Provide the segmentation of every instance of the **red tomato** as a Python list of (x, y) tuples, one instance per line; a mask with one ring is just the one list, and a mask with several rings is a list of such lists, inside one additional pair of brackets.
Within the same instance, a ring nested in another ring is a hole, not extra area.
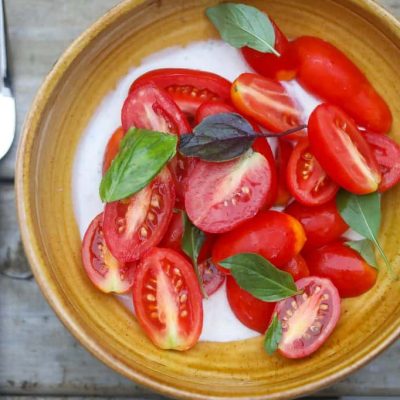
[[(272, 132), (276, 133), (288, 130), (302, 124), (301, 114), (295, 103), (280, 83), (263, 77), (259, 75), (248, 73), (243, 73), (236, 79), (232, 85), (231, 94), (232, 101), (236, 108), (242, 113), (252, 118), (261, 125)], [(294, 139), (299, 135), (291, 135)]]
[(222, 113), (234, 113), (236, 112), (235, 108), (223, 101), (219, 101), (213, 100), (215, 101), (207, 101), (200, 105), (196, 112), (195, 121), (197, 126), (200, 122), (204, 119), (212, 115)]
[(208, 258), (200, 263), (198, 267), (202, 278), (204, 289), (207, 295), (210, 296), (216, 292), (222, 285), (225, 280), (225, 275), (221, 272), (219, 270), (215, 265), (210, 258)]
[(296, 60), (298, 71), (297, 78), (299, 82), (305, 89), (326, 101), (339, 106), (353, 118), (357, 124), (378, 133), (388, 132), (392, 123), (392, 117), (389, 107), (380, 95), (376, 92), (360, 69), (343, 53), (339, 49), (319, 38), (305, 36), (296, 39), (290, 47)]
[(241, 50), (244, 57), (250, 66), (258, 73), (270, 79), (283, 80), (288, 80), (293, 79), (296, 73), (296, 67), (292, 53), (288, 51), (289, 46), (289, 42), (287, 38), (271, 18), (269, 18), (274, 28), (275, 34), (275, 42), (274, 47), (281, 56), (277, 56), (272, 53), (263, 53), (245, 46)]
[(109, 140), (107, 144), (103, 159), (103, 166), (102, 171), (103, 175), (104, 175), (110, 166), (112, 162), (117, 155), (119, 151), (120, 147), (120, 143), (123, 137), (124, 137), (125, 131), (120, 126), (113, 134)]
[(308, 253), (305, 257), (310, 270), (311, 274), (330, 279), (337, 288), (341, 297), (353, 297), (361, 295), (373, 287), (377, 278), (377, 271), (372, 267), (354, 250), (345, 245), (342, 241), (338, 241), (319, 248)]
[(336, 240), (349, 228), (338, 212), (335, 201), (334, 200), (322, 205), (308, 207), (296, 202), (291, 203), (286, 209), (285, 212), (291, 215), (299, 221), (303, 226), (307, 239), (306, 243), (303, 250), (307, 251), (324, 245)]
[(339, 188), (337, 184), (330, 179), (315, 157), (310, 151), (310, 147), (306, 139), (298, 142), (291, 155), (288, 162), (286, 172), (286, 178), (287, 186), (290, 192), (296, 200), (303, 204), (311, 206), (323, 204), (331, 200), (336, 194)]
[(280, 269), (291, 274), (294, 280), (296, 281), (302, 278), (304, 278), (310, 276), (310, 272), (308, 268), (307, 264), (304, 259), (300, 254), (299, 254), (292, 258), (289, 262), (289, 263), (282, 267), (280, 267)]
[(286, 177), (287, 173), (287, 166), (291, 155), (293, 150), (293, 145), (289, 142), (278, 138), (278, 144), (276, 152), (275, 158), (277, 173), (277, 191), (276, 206), (286, 206), (291, 199), (291, 195), (287, 187)]
[(136, 87), (130, 92), (124, 103), (121, 113), (122, 127), (126, 131), (133, 126), (139, 128), (179, 134), (190, 133), (191, 128), (185, 116), (167, 93), (152, 83), (148, 83)]
[[(217, 264), (224, 259), (239, 253), (258, 253), (267, 259), (276, 266), (279, 267), (286, 265), (289, 261), (301, 251), (306, 240), (304, 231), (300, 223), (294, 218), (286, 214), (275, 211), (265, 211), (260, 213), (252, 219), (245, 222), (235, 229), (218, 237), (213, 249), (212, 260)], [(219, 266), (223, 272), (229, 274), (229, 271)]]
[(310, 117), (308, 125), (308, 133), (311, 150), (325, 171), (334, 181), (345, 189), (356, 194), (366, 194), (376, 191), (381, 180), (381, 177), (378, 166), (371, 149), (352, 119), (338, 107), (327, 104), (321, 104), (313, 112)]
[(157, 245), (163, 237), (167, 229), (172, 216), (172, 211), (175, 199), (175, 193), (172, 178), (168, 168), (164, 168), (153, 180), (149, 185), (134, 195), (126, 199), (106, 204), (104, 215), (104, 236), (108, 247), (114, 256), (121, 261), (136, 261), (150, 248)]
[(82, 249), (82, 258), (85, 270), (88, 276), (92, 282), (97, 288), (106, 293), (114, 292), (115, 293), (125, 293), (132, 287), (135, 264), (123, 263), (115, 259), (109, 250), (104, 240), (103, 229), (103, 212), (93, 219), (86, 232), (83, 240)]
[(249, 328), (263, 334), (268, 327), (270, 320), (275, 308), (275, 303), (262, 301), (254, 297), (239, 286), (233, 277), (229, 276), (227, 278), (227, 296), (229, 304), (233, 312), (240, 322)]
[(195, 345), (201, 333), (203, 321), (202, 297), (196, 276), (192, 266), (183, 256), (171, 249), (152, 248), (142, 259), (136, 270), (133, 289), (133, 300), (137, 318), (139, 323), (152, 342), (158, 347), (162, 349), (187, 350)]
[(400, 146), (394, 141), (387, 136), (369, 132), (365, 132), (364, 135), (372, 150), (379, 167), (382, 176), (382, 180), (378, 188), (379, 192), (384, 192), (386, 191), (395, 185), (400, 181)]
[(183, 235), (183, 222), (182, 211), (173, 212), (172, 217), (164, 237), (160, 243), (160, 247), (170, 248), (180, 252), (181, 250), (181, 242)]
[(279, 352), (284, 356), (288, 358), (302, 358), (307, 356), (318, 350), (331, 334), (337, 323), (340, 315), (340, 298), (337, 290), (330, 280), (311, 276), (300, 280), (295, 283), (297, 287), (303, 293), (293, 297), (285, 299), (277, 303), (276, 310), (278, 317), (282, 324), (283, 333), (279, 345)]
[(188, 178), (185, 199), (185, 208), (190, 219), (197, 227), (206, 232), (213, 233), (220, 233), (229, 231), (244, 221), (252, 217), (266, 204), (272, 184), (272, 167), (262, 155), (256, 152), (252, 152), (244, 155), (238, 159), (222, 163), (217, 163), (202, 161), (198, 161), (195, 168)]
[(152, 82), (161, 88), (166, 90), (182, 111), (187, 115), (193, 118), (199, 106), (206, 101), (213, 100), (230, 101), (230, 89), (231, 83), (224, 78), (216, 74), (210, 72), (179, 68), (165, 68), (151, 71), (146, 73), (133, 82), (130, 92), (144, 83)]

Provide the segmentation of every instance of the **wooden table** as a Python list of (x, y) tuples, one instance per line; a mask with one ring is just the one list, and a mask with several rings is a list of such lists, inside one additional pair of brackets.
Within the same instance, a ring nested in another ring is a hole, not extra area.
[[(118, 375), (98, 361), (82, 348), (61, 324), (43, 298), (35, 282), (31, 277), (29, 268), (22, 249), (15, 212), (13, 183), (16, 148), (16, 143), (6, 158), (0, 162), (0, 395), (10, 398), (14, 396), (46, 396), (50, 397), (69, 396), (79, 397), (95, 395), (99, 396), (128, 397), (139, 399), (163, 399), (158, 396)], [(17, 127), (19, 132), (25, 115), (42, 80), (57, 58), (70, 42), (108, 9), (117, 4), (119, 0), (5, 0), (9, 27), (17, 108)], [(374, 361), (348, 378), (317, 395), (318, 398), (333, 396), (394, 396), (400, 399), (400, 342), (397, 342)], [(400, 19), (400, 0), (380, 0), (383, 5)]]

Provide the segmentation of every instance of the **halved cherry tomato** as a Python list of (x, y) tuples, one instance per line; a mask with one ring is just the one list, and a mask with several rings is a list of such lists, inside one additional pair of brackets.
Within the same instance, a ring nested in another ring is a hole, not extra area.
[(345, 189), (356, 194), (365, 194), (373, 192), (377, 190), (381, 179), (379, 168), (370, 147), (360, 132), (352, 119), (338, 107), (327, 104), (321, 104), (313, 112), (310, 117), (308, 125), (308, 133), (311, 150), (323, 168), (330, 177), (334, 181)]
[(195, 273), (192, 266), (183, 256), (171, 249), (152, 248), (142, 259), (136, 270), (133, 289), (133, 300), (137, 318), (142, 328), (153, 343), (158, 347), (162, 349), (187, 350), (195, 345), (201, 333), (203, 321), (202, 296)]
[(377, 278), (377, 270), (370, 266), (356, 251), (345, 245), (341, 240), (337, 242), (331, 243), (310, 252), (305, 255), (306, 261), (309, 267), (311, 274), (325, 278), (329, 278), (336, 287), (341, 297), (353, 297), (361, 295), (373, 287)]
[(346, 55), (334, 46), (320, 38), (304, 36), (294, 40), (290, 46), (290, 50), (295, 58), (298, 70), (297, 78), (299, 82), (305, 89), (326, 101), (339, 106), (353, 118), (357, 124), (378, 133), (387, 133), (392, 125), (392, 117), (389, 107), (368, 81), (363, 73)]
[(292, 258), (289, 262), (289, 263), (282, 267), (280, 267), (280, 269), (291, 274), (294, 280), (296, 281), (302, 278), (304, 278), (310, 276), (310, 272), (308, 268), (307, 264), (303, 257), (299, 254)]
[(187, 190), (185, 196), (185, 208), (190, 219), (197, 227), (206, 232), (213, 233), (227, 232), (246, 220), (253, 217), (266, 203), (272, 183), (272, 167), (262, 155), (256, 152), (249, 152), (238, 159), (222, 163), (217, 163), (202, 161), (198, 161), (195, 168), (187, 179)]
[(210, 258), (209, 258), (199, 263), (198, 267), (201, 275), (203, 283), (204, 289), (207, 295), (210, 296), (216, 292), (222, 285), (225, 280), (225, 276), (215, 265)]
[(372, 150), (379, 167), (382, 176), (382, 180), (378, 188), (379, 192), (384, 192), (391, 188), (399, 182), (400, 182), (400, 145), (385, 135), (377, 134), (369, 132), (365, 132), (364, 135)]
[(230, 101), (230, 89), (231, 83), (224, 78), (216, 74), (209, 72), (189, 69), (177, 68), (165, 68), (151, 71), (146, 73), (134, 81), (130, 88), (130, 92), (144, 83), (152, 82), (159, 87), (166, 90), (181, 110), (187, 115), (194, 118), (196, 111), (203, 102), (208, 101), (220, 100), (225, 101)]
[[(236, 79), (232, 85), (231, 95), (232, 101), (236, 108), (243, 114), (251, 117), (261, 125), (272, 132), (276, 133), (288, 130), (302, 124), (301, 113), (295, 103), (291, 98), (284, 87), (277, 81), (265, 78), (259, 75), (248, 73), (243, 73)], [(292, 134), (291, 138), (297, 138), (299, 135)]]
[(177, 212), (174, 211), (166, 232), (162, 240), (159, 245), (161, 247), (170, 248), (180, 252), (182, 251), (181, 243), (183, 235), (183, 229), (184, 231), (182, 213), (179, 209)]
[(200, 105), (196, 112), (195, 121), (197, 126), (200, 122), (204, 119), (211, 115), (223, 113), (236, 113), (236, 109), (227, 103), (222, 101), (213, 100), (211, 101), (207, 101)]
[(149, 185), (134, 195), (126, 199), (106, 204), (104, 215), (104, 232), (105, 240), (109, 249), (116, 258), (121, 261), (136, 261), (150, 248), (157, 245), (163, 237), (167, 229), (172, 216), (172, 211), (175, 199), (175, 191), (171, 175), (166, 166), (153, 180)]
[(278, 143), (275, 158), (276, 167), (277, 171), (277, 191), (276, 206), (286, 206), (291, 199), (291, 195), (287, 187), (286, 177), (287, 173), (287, 166), (291, 155), (293, 150), (292, 144), (288, 141), (278, 139)]
[(110, 166), (112, 162), (118, 153), (120, 148), (120, 144), (122, 139), (124, 136), (125, 132), (122, 127), (119, 127), (113, 134), (109, 140), (107, 144), (103, 159), (103, 164), (102, 171), (103, 175), (104, 175)]
[(264, 333), (268, 327), (270, 320), (275, 308), (275, 303), (262, 301), (254, 297), (248, 292), (241, 288), (237, 283), (233, 277), (229, 276), (227, 278), (227, 296), (230, 307), (237, 318), (247, 327), (260, 333)]
[(288, 189), (294, 198), (302, 204), (312, 206), (326, 203), (332, 199), (338, 191), (339, 187), (326, 173), (314, 155), (311, 153), (308, 141), (304, 139), (298, 142), (289, 159), (286, 170), (286, 180)]
[(288, 80), (293, 79), (296, 73), (296, 67), (294, 58), (291, 52), (287, 51), (289, 46), (289, 42), (286, 36), (282, 32), (273, 20), (269, 17), (270, 20), (274, 28), (275, 34), (275, 41), (274, 48), (280, 55), (279, 57), (272, 53), (263, 53), (245, 46), (241, 50), (244, 57), (250, 66), (258, 73), (270, 79), (283, 80)]
[[(294, 218), (286, 214), (275, 211), (265, 211), (260, 213), (252, 219), (245, 222), (232, 231), (218, 237), (213, 249), (213, 261), (217, 264), (224, 259), (239, 253), (258, 253), (267, 259), (276, 266), (279, 267), (286, 265), (295, 256), (301, 251), (304, 245), (306, 238), (302, 225)], [(218, 266), (224, 273), (229, 274), (229, 271), (222, 267)]]
[(303, 226), (307, 239), (306, 243), (303, 250), (306, 251), (325, 245), (336, 240), (349, 228), (338, 212), (335, 201), (329, 201), (328, 203), (311, 207), (305, 206), (297, 202), (293, 202), (286, 208), (285, 212), (296, 218)]
[(179, 134), (187, 133), (191, 133), (191, 128), (185, 116), (172, 99), (166, 92), (150, 82), (136, 87), (130, 92), (123, 105), (121, 114), (122, 126), (125, 131), (133, 126), (139, 128)]
[(282, 329), (283, 333), (280, 341), (278, 351), (287, 358), (302, 358), (307, 356), (318, 350), (331, 334), (337, 323), (340, 315), (340, 298), (337, 289), (330, 280), (311, 276), (300, 280), (296, 282), (296, 286), (302, 293), (293, 297), (283, 300), (277, 303), (276, 310), (278, 317), (282, 324)]
[(106, 293), (114, 292), (115, 293), (125, 293), (133, 286), (133, 276), (136, 265), (132, 263), (119, 262), (110, 252), (104, 240), (103, 229), (103, 212), (93, 219), (85, 234), (82, 245), (82, 258), (85, 270), (88, 276), (92, 282), (97, 288)]

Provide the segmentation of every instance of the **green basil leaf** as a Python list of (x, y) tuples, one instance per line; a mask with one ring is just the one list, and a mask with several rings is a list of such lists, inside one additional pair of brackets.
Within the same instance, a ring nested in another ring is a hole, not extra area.
[(354, 250), (359, 253), (362, 258), (371, 266), (377, 269), (378, 269), (376, 258), (372, 241), (368, 239), (363, 239), (365, 240), (351, 241), (345, 242), (346, 245)]
[(254, 7), (243, 4), (223, 3), (207, 9), (206, 14), (219, 32), (223, 40), (234, 47), (239, 48), (246, 46), (264, 53), (273, 53), (279, 56), (280, 55), (275, 48), (275, 33), (273, 25), (267, 15)]
[(181, 243), (182, 249), (187, 256), (190, 257), (193, 263), (194, 268), (204, 298), (208, 297), (205, 291), (202, 278), (198, 266), (198, 258), (200, 251), (205, 239), (205, 234), (198, 228), (192, 224), (187, 215), (184, 211), (182, 211), (183, 225), (184, 231)]
[(280, 341), (282, 337), (282, 326), (281, 322), (278, 318), (276, 313), (275, 313), (271, 322), (265, 335), (264, 344), (264, 348), (267, 353), (271, 355), (272, 354), (278, 349)]
[(115, 159), (101, 181), (100, 190), (100, 197), (103, 202), (111, 202), (123, 199), (138, 192), (150, 183), (153, 179), (176, 153), (177, 139), (176, 135), (142, 129), (131, 128), (126, 134), (121, 143), (120, 150)]
[(263, 301), (270, 302), (275, 302), (294, 295), (298, 294), (292, 275), (277, 268), (267, 260), (258, 254), (250, 253), (241, 253), (223, 260), (219, 264), (223, 267), (231, 270), (231, 273), (241, 288), (247, 291), (255, 297)]

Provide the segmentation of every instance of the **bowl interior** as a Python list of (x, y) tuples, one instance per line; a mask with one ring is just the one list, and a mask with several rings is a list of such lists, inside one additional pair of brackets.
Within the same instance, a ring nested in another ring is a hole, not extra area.
[[(204, 9), (217, 1), (143, 1), (127, 0), (110, 12), (74, 43), (58, 63), (38, 95), (26, 124), (24, 136), (20, 147), (17, 177), (18, 204), (24, 244), (37, 280), (46, 297), (68, 328), (88, 349), (107, 364), (128, 377), (175, 397), (200, 398), (266, 397), (271, 398), (297, 396), (331, 383), (365, 362), (381, 350), (398, 335), (400, 328), (400, 282), (391, 280), (382, 267), (377, 286), (363, 297), (343, 301), (342, 317), (336, 330), (323, 348), (312, 357), (298, 361), (286, 360), (278, 356), (268, 356), (262, 351), (262, 338), (226, 343), (201, 342), (192, 350), (184, 353), (160, 351), (148, 341), (131, 315), (113, 296), (104, 295), (95, 289), (86, 277), (80, 260), (80, 239), (73, 211), (71, 186), (73, 161), (78, 142), (88, 122), (102, 99), (130, 69), (151, 53), (173, 45), (184, 45), (193, 41), (217, 37), (217, 33), (204, 16)], [(247, 2), (268, 11), (290, 37), (309, 34), (324, 38), (339, 46), (361, 67), (391, 106), (394, 116), (392, 135), (400, 142), (400, 81), (398, 77), (398, 62), (400, 58), (400, 30), (395, 20), (370, 1), (350, 0), (271, 0)], [(399, 187), (384, 196), (383, 222), (380, 239), (396, 270), (399, 266), (400, 214), (396, 212), (400, 192)]]

